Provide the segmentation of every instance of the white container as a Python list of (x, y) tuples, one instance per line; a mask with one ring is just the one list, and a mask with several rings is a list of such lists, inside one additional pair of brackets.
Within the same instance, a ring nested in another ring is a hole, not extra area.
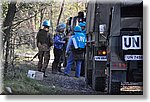
[(27, 76), (28, 77), (32, 79), (39, 80), (43, 80), (43, 74), (45, 73), (41, 72), (32, 70), (29, 70)]
[(43, 77), (44, 73), (42, 72), (36, 71), (35, 75), (35, 79), (38, 80), (43, 80)]
[(35, 75), (36, 71), (30, 70), (29, 69), (27, 76), (28, 77), (32, 79), (35, 79)]

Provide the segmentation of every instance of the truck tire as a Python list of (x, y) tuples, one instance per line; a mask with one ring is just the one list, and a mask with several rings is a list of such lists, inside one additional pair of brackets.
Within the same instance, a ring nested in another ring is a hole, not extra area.
[(115, 95), (119, 95), (120, 94), (120, 90), (121, 82), (111, 82), (111, 90), (110, 94)]
[(95, 80), (95, 90), (98, 91), (104, 92), (105, 91), (106, 83), (106, 77), (97, 77)]

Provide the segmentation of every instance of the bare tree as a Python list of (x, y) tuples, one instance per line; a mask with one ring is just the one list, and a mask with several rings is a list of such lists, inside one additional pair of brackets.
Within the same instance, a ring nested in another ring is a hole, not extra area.
[(57, 22), (57, 24), (58, 26), (61, 16), (64, 6), (65, 0), (63, 0), (60, 12)]
[(53, 29), (54, 31), (53, 26), (52, 19), (53, 21), (52, 17), (53, 13), (52, 7), (53, 8), (52, 4), (50, 4), (50, 13), (49, 11), (50, 15), (49, 14), (50, 19), (51, 23), (50, 21), (52, 29), (52, 35), (53, 33)]
[(44, 11), (43, 13), (44, 9), (41, 9), (40, 18), (40, 27), (38, 28), (41, 28), (43, 17)]
[(8, 11), (6, 15), (6, 17), (3, 24), (4, 27), (8, 27), (3, 31), (5, 35), (4, 42), (3, 42), (5, 46), (5, 42), (6, 44), (6, 48), (5, 59), (4, 72), (4, 76), (7, 72), (8, 62), (9, 48), (10, 43), (11, 31), (11, 27), (13, 20), (15, 16), (16, 10), (16, 2), (10, 2), (10, 4), (8, 6)]

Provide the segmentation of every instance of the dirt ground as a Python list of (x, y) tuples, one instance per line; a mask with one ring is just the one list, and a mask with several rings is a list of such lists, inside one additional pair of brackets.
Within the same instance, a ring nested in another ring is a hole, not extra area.
[[(58, 94), (63, 95), (67, 94), (72, 95), (80, 95), (80, 94), (84, 95), (99, 94), (105, 94), (103, 93), (94, 91), (91, 87), (86, 84), (85, 77), (82, 77), (78, 78), (74, 77), (75, 75), (75, 71), (71, 71), (70, 76), (64, 76), (63, 72), (64, 70), (63, 66), (62, 69), (62, 73), (52, 74), (51, 67), (53, 60), (53, 58), (52, 58), (49, 63), (49, 65), (47, 69), (46, 74), (49, 76), (45, 78), (41, 81), (40, 82), (41, 84), (46, 86), (50, 86), (54, 88), (57, 88), (59, 90)], [(37, 61), (32, 62), (36, 65), (37, 65)]]

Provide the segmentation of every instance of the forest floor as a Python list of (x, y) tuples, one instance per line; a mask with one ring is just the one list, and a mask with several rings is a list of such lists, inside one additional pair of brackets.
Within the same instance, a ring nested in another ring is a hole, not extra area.
[[(31, 70), (37, 71), (37, 68), (38, 58), (35, 58), (32, 62), (31, 60), (36, 53), (38, 51), (25, 51), (22, 53), (21, 54), (20, 50), (16, 53), (18, 53), (18, 58), (15, 60), (13, 65), (10, 64), (8, 68), (6, 76), (4, 76), (3, 85), (4, 90), (2, 94), (9, 95), (9, 94), (18, 95), (104, 95), (108, 94), (106, 92), (102, 92), (94, 91), (90, 86), (86, 84), (85, 77), (76, 78), (75, 75), (75, 71), (71, 71), (70, 76), (64, 76), (64, 73), (52, 74), (52, 63), (54, 58), (53, 57), (53, 53), (51, 50), (51, 58), (49, 62), (48, 69), (47, 67), (46, 74), (49, 76), (45, 78), (42, 79), (44, 80), (37, 80), (29, 78), (27, 76), (28, 71)], [(133, 93), (126, 92), (121, 94), (124, 94), (122, 95), (129, 94), (135, 94)], [(62, 68), (62, 71), (64, 71), (64, 68)], [(140, 94), (142, 93), (138, 93), (136, 94)], [(25, 54), (24, 52), (28, 52), (26, 53)], [(24, 56), (29, 56), (27, 57)], [(8, 90), (9, 88), (9, 92)]]
[[(51, 66), (53, 61), (53, 57), (51, 57), (46, 73), (49, 76), (40, 81), (38, 80), (28, 78), (27, 75), (28, 70), (32, 70), (37, 71), (37, 64), (38, 60), (37, 58), (32, 61), (31, 61), (28, 59), (20, 61), (16, 61), (14, 65), (14, 68), (10, 67), (7, 74), (4, 78), (4, 91), (2, 94), (12, 94), (33, 95), (82, 95), (101, 94), (105, 94), (103, 93), (94, 91), (91, 87), (87, 85), (85, 81), (85, 77), (76, 78), (75, 75), (75, 71), (71, 71), (71, 72), (70, 76), (64, 76), (64, 73), (52, 74), (51, 70)], [(8, 87), (12, 90), (12, 93), (8, 92), (5, 88)], [(62, 68), (62, 72), (64, 69), (65, 68)]]

